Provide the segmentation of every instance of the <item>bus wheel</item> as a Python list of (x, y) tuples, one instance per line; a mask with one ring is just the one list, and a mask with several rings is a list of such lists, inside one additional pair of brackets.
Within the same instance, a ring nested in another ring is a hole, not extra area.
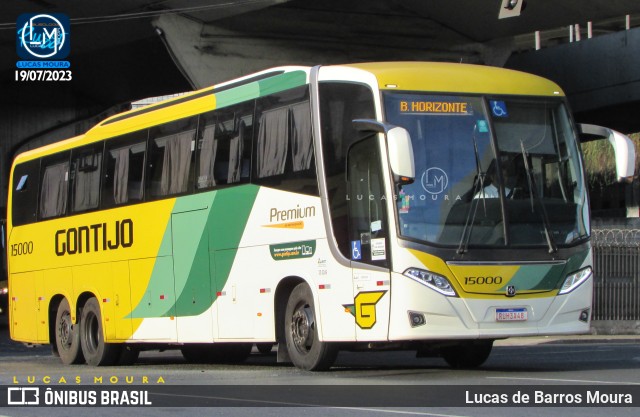
[(329, 369), (335, 360), (338, 352), (336, 345), (319, 341), (313, 297), (310, 289), (306, 283), (296, 285), (290, 296), (287, 304), (285, 316), (285, 340), (290, 359), (296, 367), (306, 370), (315, 371), (320, 371)]
[(78, 364), (84, 362), (84, 358), (80, 347), (79, 326), (73, 324), (70, 308), (66, 298), (61, 301), (58, 307), (56, 315), (55, 328), (55, 341), (58, 355), (64, 364)]
[(118, 361), (121, 351), (121, 344), (115, 344), (105, 343), (99, 303), (96, 298), (90, 298), (86, 303), (82, 310), (80, 325), (80, 340), (83, 353), (87, 363), (92, 366), (98, 366), (113, 365)]
[(440, 353), (444, 360), (452, 367), (458, 369), (465, 369), (476, 368), (482, 365), (488, 358), (492, 350), (493, 340), (478, 340), (472, 341), (461, 342), (456, 345), (448, 347), (442, 349)]

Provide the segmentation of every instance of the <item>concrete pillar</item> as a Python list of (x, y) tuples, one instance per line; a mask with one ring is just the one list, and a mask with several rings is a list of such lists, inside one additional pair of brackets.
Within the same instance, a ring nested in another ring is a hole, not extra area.
[[(219, 27), (190, 20), (178, 15), (162, 15), (153, 22), (177, 65), (194, 88), (198, 89), (275, 66), (284, 65), (313, 65), (321, 63), (316, 49), (300, 45), (304, 42), (293, 39), (283, 39), (273, 40), (266, 38), (258, 38)], [(333, 58), (322, 55), (322, 64), (328, 60), (340, 62), (335, 54)]]

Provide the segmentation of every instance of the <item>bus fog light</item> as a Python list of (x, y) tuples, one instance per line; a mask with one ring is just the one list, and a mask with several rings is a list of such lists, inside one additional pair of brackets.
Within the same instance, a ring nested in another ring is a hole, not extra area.
[(585, 323), (589, 321), (589, 309), (586, 309), (581, 312), (579, 317), (579, 321), (584, 322), (586, 322)]
[(448, 280), (442, 276), (428, 271), (415, 268), (410, 268), (405, 271), (403, 275), (413, 279), (442, 294), (448, 296), (456, 296), (457, 294)]
[(410, 311), (408, 311), (409, 318), (411, 327), (417, 327), (422, 326), (426, 324), (426, 319), (424, 315), (424, 314), (416, 312)]
[(592, 271), (591, 267), (587, 267), (583, 269), (571, 274), (567, 276), (558, 294), (566, 294), (572, 291), (578, 287), (584, 282), (592, 275)]

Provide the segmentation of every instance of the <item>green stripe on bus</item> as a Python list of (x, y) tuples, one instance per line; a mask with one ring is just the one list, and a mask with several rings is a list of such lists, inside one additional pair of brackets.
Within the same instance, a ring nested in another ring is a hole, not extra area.
[(569, 258), (566, 264), (550, 265), (525, 265), (521, 266), (509, 282), (498, 291), (502, 292), (505, 291), (508, 285), (515, 285), (518, 290), (548, 291), (560, 288), (567, 275), (576, 271), (580, 268), (589, 254), (589, 249), (576, 254)]
[[(173, 247), (173, 268), (169, 267), (166, 256), (157, 258), (145, 295), (131, 313), (132, 318), (183, 316), (192, 316), (201, 314), (209, 308), (217, 298), (216, 292), (221, 291), (228, 279), (249, 217), (258, 192), (259, 187), (252, 185), (246, 185), (228, 189), (179, 198), (174, 206), (172, 222), (167, 225), (161, 248)], [(152, 302), (159, 288), (175, 290), (175, 302), (168, 306), (162, 303)], [(186, 221), (177, 219), (176, 216), (185, 216)]]
[(215, 94), (216, 100), (216, 108), (221, 108), (236, 104), (271, 94), (300, 86), (306, 84), (306, 73), (303, 71), (293, 71), (241, 86), (228, 90), (222, 91)]

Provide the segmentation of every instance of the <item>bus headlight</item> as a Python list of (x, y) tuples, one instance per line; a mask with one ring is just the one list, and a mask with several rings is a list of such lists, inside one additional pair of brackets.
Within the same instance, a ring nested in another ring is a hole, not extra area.
[(566, 294), (572, 291), (579, 286), (585, 281), (592, 275), (592, 271), (591, 267), (587, 267), (583, 269), (571, 274), (567, 276), (558, 294)]
[(405, 271), (403, 275), (413, 279), (442, 294), (448, 296), (458, 296), (448, 280), (442, 276), (428, 271), (415, 268), (410, 268)]

